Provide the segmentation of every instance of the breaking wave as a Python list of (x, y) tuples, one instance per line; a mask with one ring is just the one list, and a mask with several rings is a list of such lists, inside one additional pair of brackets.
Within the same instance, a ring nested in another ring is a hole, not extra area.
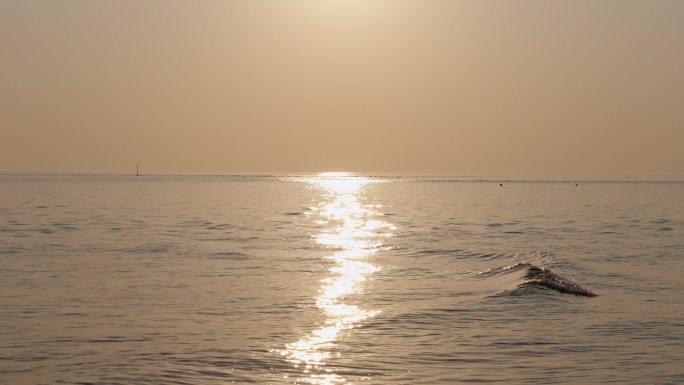
[(481, 279), (498, 283), (495, 285), (504, 291), (508, 291), (531, 286), (537, 286), (554, 290), (561, 293), (590, 297), (598, 296), (589, 286), (582, 285), (572, 278), (564, 277), (545, 267), (539, 267), (530, 263), (518, 263), (508, 266), (496, 267), (485, 271), (476, 273), (475, 277)]

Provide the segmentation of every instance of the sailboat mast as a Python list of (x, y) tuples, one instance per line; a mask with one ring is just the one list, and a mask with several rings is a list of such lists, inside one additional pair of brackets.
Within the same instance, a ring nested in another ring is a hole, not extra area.
[(136, 176), (139, 176), (139, 163), (136, 163)]

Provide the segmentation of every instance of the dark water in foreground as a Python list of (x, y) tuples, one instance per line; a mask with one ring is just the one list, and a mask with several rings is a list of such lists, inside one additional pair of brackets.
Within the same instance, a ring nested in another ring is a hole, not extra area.
[[(408, 384), (507, 383), (518, 384), (684, 384), (684, 183), (504, 183), (416, 179), (375, 179), (340, 177), (68, 177), (2, 176), (0, 182), (0, 384), (221, 384), (225, 383)], [(522, 284), (530, 266), (545, 267), (599, 294), (593, 298), (561, 293), (544, 286)]]

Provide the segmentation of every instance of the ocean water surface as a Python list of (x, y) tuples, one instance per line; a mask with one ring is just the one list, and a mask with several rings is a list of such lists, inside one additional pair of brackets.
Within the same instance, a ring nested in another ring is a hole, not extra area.
[[(539, 384), (684, 384), (684, 183), (602, 182), (581, 183), (476, 181), (451, 178), (391, 178), (325, 174), (304, 176), (128, 177), (102, 176), (0, 176), (0, 384), (451, 384), (484, 383)], [(566, 294), (531, 281), (527, 275), (534, 267), (545, 268), (597, 297)]]

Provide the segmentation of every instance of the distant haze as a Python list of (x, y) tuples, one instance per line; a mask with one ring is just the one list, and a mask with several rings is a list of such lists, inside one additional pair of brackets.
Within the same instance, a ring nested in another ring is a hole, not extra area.
[(146, 1), (0, 0), (0, 172), (73, 172), (134, 173), (136, 162), (148, 173), (279, 172), (343, 171), (525, 177), (603, 177), (684, 178), (684, 1), (579, 1), (296, 0), (284, 1)]

